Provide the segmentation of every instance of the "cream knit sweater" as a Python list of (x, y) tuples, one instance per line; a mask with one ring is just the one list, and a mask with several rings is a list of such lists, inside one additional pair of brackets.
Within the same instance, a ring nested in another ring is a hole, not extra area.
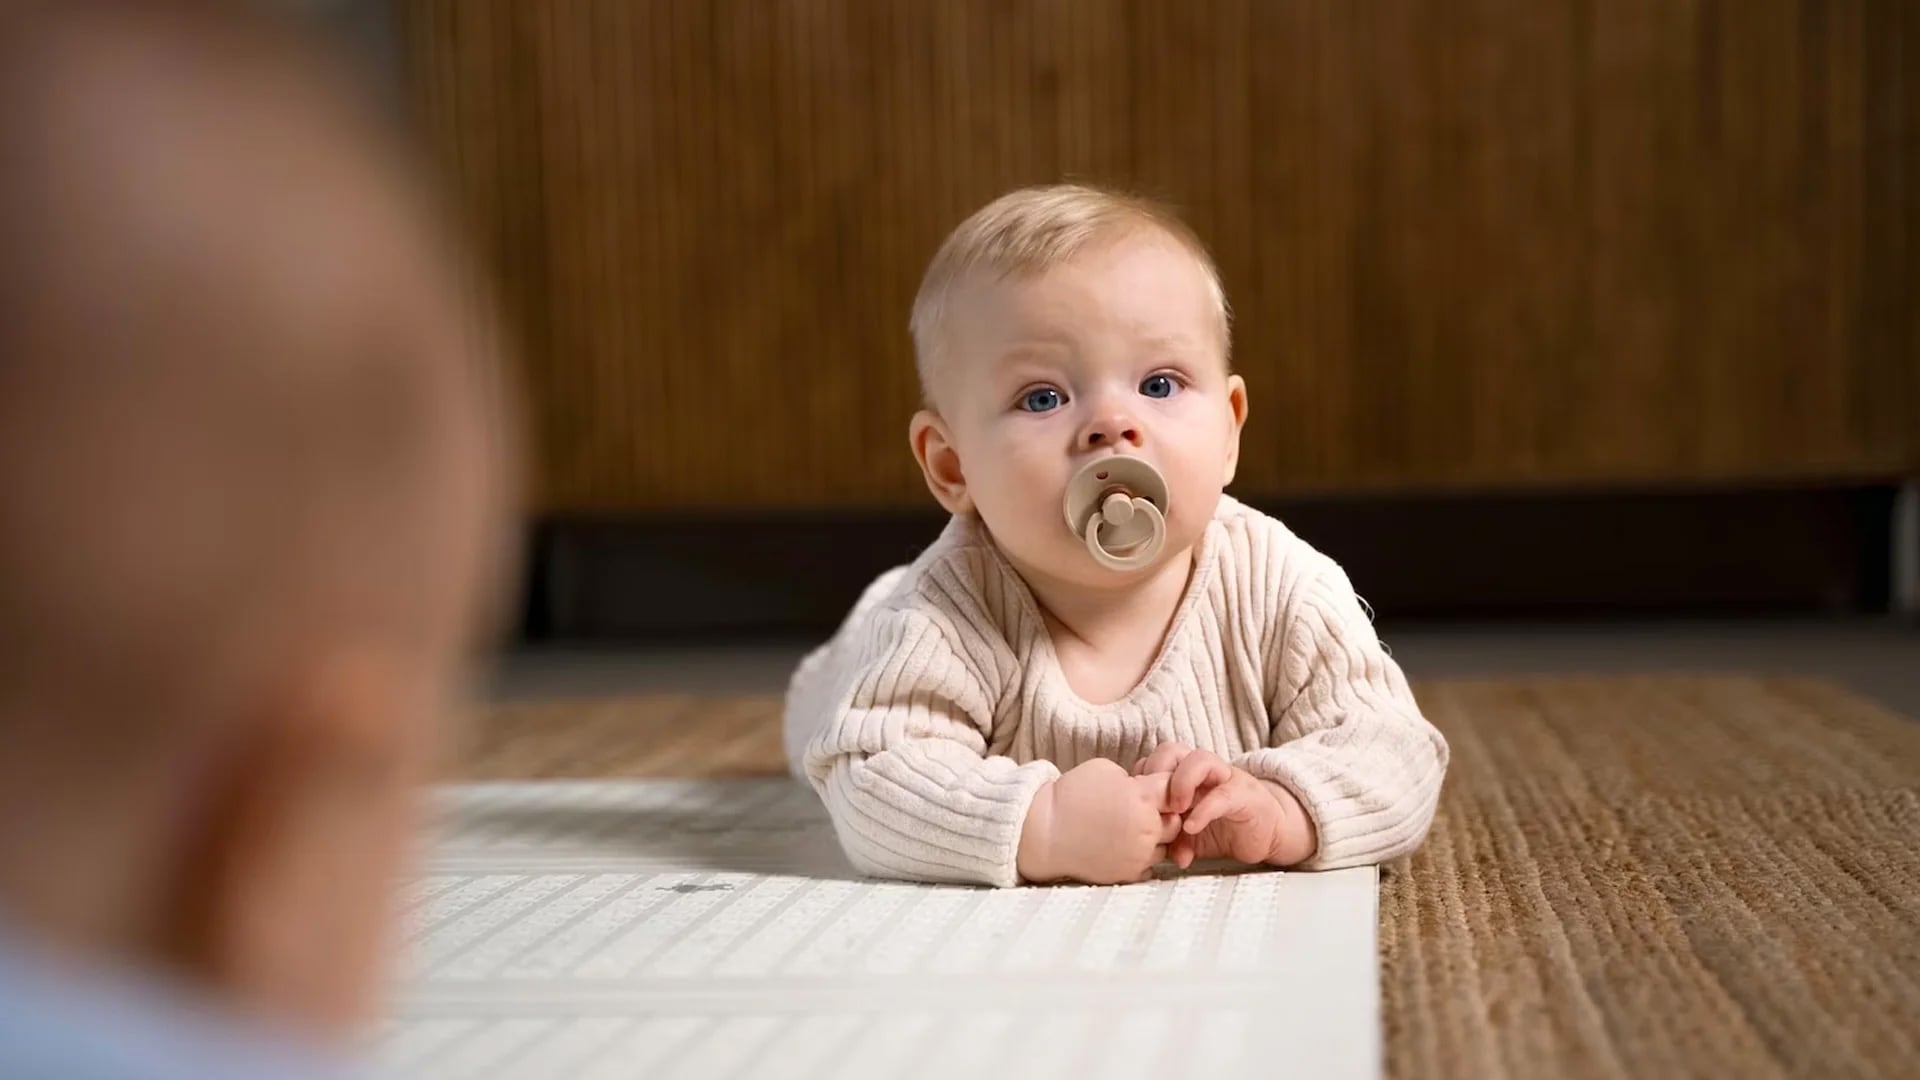
[(1386, 655), (1342, 569), (1271, 518), (1225, 496), (1196, 551), (1193, 573), (1158, 656), (1142, 680), (1120, 700), (1096, 707), (1074, 694), (1056, 663), (1047, 629), (1028, 589), (976, 518), (956, 517), (936, 543), (911, 565), (892, 570), (870, 586), (833, 639), (805, 659), (791, 681), (784, 720), (788, 759), (823, 797), (846, 854), (862, 872), (886, 878), (1016, 885), (1016, 856), (1024, 818), (1036, 789), (1082, 761), (1101, 756), (1129, 765), (1169, 739), (1212, 751), (1257, 777), (1281, 783), (1298, 796), (1317, 828), (1319, 847), (1306, 868), (1325, 869), (1383, 861), (1416, 849), (1429, 828), (1449, 756), (1443, 736), (1423, 717), (1398, 666)]

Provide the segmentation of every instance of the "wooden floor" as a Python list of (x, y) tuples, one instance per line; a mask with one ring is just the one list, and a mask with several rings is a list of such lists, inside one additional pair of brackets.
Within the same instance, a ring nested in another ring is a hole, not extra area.
[[(1417, 691), (1455, 750), (1441, 811), (1425, 849), (1385, 879), (1381, 917), (1383, 1009), (1391, 1076), (1897, 1076), (1920, 1057), (1920, 725), (1825, 683), (1798, 680), (1659, 676), (1424, 682)], [(498, 707), (483, 717), (459, 774), (463, 778), (776, 775), (782, 772), (776, 696), (680, 696)]]

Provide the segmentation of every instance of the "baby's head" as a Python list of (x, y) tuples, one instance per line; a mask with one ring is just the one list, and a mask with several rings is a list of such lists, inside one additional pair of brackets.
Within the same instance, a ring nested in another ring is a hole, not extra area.
[[(1216, 269), (1198, 237), (1168, 210), (1148, 201), (1075, 184), (1016, 190), (981, 209), (955, 229), (932, 260), (915, 303), (911, 325), (927, 407), (914, 418), (910, 439), (932, 492), (951, 513), (976, 513), (1022, 574), (1093, 587), (1124, 584), (1170, 559), (1186, 556), (1205, 528), (1235, 470), (1247, 404), (1244, 382), (1230, 371), (1230, 318)], [(1148, 461), (1165, 480), (1170, 497), (1165, 546), (1158, 561), (1135, 571), (1103, 568), (1066, 523), (1061, 504), (1070, 479), (1089, 459), (1128, 454)]]
[(368, 111), (296, 40), (239, 6), (133, 2), (41, 6), (0, 21), (0, 393), (0, 910), (8, 929), (68, 950), (162, 969), (281, 1019), (327, 1029), (364, 1011), (382, 964), (391, 885), (413, 831), (409, 809), (443, 742), (450, 692), (508, 557), (508, 443), (483, 307)]

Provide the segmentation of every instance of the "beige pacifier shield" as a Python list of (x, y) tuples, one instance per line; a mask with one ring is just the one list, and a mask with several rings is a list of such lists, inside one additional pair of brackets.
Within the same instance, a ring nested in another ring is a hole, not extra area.
[(1062, 505), (1069, 528), (1086, 543), (1090, 555), (1109, 569), (1128, 570), (1146, 566), (1158, 555), (1165, 542), (1165, 515), (1168, 504), (1167, 484), (1146, 460), (1117, 454), (1091, 461), (1077, 472), (1068, 485)]

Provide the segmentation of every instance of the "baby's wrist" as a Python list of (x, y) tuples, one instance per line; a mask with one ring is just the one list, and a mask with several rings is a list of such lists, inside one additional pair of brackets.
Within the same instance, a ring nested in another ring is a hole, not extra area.
[(1054, 803), (1055, 781), (1048, 781), (1036, 790), (1024, 820), (1018, 845), (1016, 873), (1025, 882), (1042, 882), (1056, 880), (1058, 875), (1053, 865), (1052, 840), (1054, 817)]
[(1261, 784), (1275, 800), (1280, 812), (1280, 822), (1274, 846), (1267, 861), (1272, 865), (1284, 867), (1297, 865), (1311, 858), (1317, 850), (1317, 835), (1311, 818), (1297, 796), (1286, 786), (1272, 780), (1262, 780)]

